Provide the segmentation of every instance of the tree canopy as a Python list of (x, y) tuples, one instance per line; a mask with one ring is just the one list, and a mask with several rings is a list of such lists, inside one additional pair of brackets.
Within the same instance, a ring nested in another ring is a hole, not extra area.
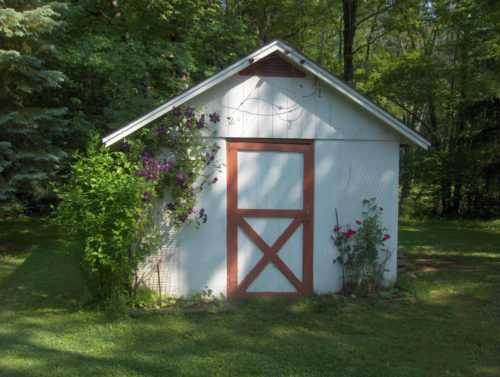
[(485, 216), (498, 216), (500, 212), (500, 36), (500, 3), (494, 0), (248, 0), (62, 0), (58, 2), (39, 0), (0, 0), (0, 201), (3, 213), (18, 209), (37, 212), (56, 200), (52, 187), (63, 178), (74, 151), (85, 149), (93, 133), (106, 134), (225, 67), (264, 43), (278, 37), (296, 46), (333, 73), (403, 120), (409, 126), (425, 135), (434, 145), (429, 153), (409, 148), (402, 151), (401, 202), (404, 209), (416, 214)]

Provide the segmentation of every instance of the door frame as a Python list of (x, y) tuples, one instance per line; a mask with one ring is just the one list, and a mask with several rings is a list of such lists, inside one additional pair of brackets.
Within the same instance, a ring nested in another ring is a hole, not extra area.
[[(248, 138), (226, 138), (227, 166), (227, 293), (229, 298), (233, 298), (245, 296), (305, 296), (313, 293), (313, 252), (314, 212), (314, 147), (313, 140), (305, 139), (270, 139)], [(238, 161), (237, 156), (237, 151), (267, 151), (298, 152), (303, 154), (303, 208), (298, 210), (293, 209), (241, 209), (237, 208), (238, 198), (237, 185), (238, 181), (237, 168)], [(246, 278), (256, 270), (257, 266), (261, 267), (260, 271), (256, 273), (248, 284), (241, 289), (238, 284), (238, 227), (242, 227), (249, 237), (264, 254), (241, 283), (245, 283)], [(275, 265), (296, 288), (296, 292), (247, 292), (248, 285), (257, 278), (264, 267), (271, 263)], [(272, 246), (265, 244), (244, 219), (244, 217), (277, 217), (293, 219), (285, 231)], [(277, 254), (281, 248), (301, 224), (303, 228), (302, 280), (296, 278)]]

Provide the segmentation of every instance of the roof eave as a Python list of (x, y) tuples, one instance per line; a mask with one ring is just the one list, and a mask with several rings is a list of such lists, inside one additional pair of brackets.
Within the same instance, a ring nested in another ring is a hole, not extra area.
[(250, 65), (277, 51), (284, 55), (283, 56), (317, 77), (336, 90), (346, 96), (399, 133), (412, 144), (428, 150), (431, 144), (423, 137), (411, 129), (340, 80), (336, 78), (327, 71), (282, 41), (275, 40), (204, 81), (148, 113), (102, 139), (105, 146), (110, 146), (151, 122), (159, 118), (174, 108), (180, 106), (191, 99), (223, 81)]

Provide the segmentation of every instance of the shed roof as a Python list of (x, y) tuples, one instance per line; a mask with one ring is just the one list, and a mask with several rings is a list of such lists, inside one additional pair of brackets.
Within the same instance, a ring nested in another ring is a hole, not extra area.
[(264, 46), (204, 81), (198, 84), (176, 97), (168, 101), (155, 109), (105, 137), (102, 140), (105, 145), (109, 146), (131, 134), (167, 113), (174, 108), (182, 105), (188, 101), (227, 79), (244, 69), (274, 53), (278, 53), (285, 59), (313, 75), (335, 90), (360, 106), (388, 126), (393, 129), (412, 144), (428, 149), (430, 146), (430, 142), (380, 107), (340, 80), (293, 48), (280, 40), (275, 40)]

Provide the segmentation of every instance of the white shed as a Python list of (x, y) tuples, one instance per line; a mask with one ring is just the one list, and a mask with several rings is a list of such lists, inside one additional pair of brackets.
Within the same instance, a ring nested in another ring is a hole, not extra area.
[(187, 226), (167, 240), (161, 251), (160, 281), (150, 282), (155, 288), (159, 283), (164, 293), (177, 296), (190, 294), (207, 289), (232, 297), (244, 295), (303, 295), (336, 291), (341, 287), (341, 268), (332, 262), (336, 255), (331, 237), (337, 208), (342, 223), (353, 222), (362, 213), (362, 199), (375, 197), (384, 210), (383, 221), (392, 237), (387, 244), (393, 252), (388, 265), (387, 280), (395, 280), (397, 271), (398, 196), (399, 156), (400, 145), (409, 144), (428, 149), (428, 141), (282, 41), (274, 41), (102, 140), (108, 146), (127, 136), (178, 106), (189, 105), (205, 113), (218, 112), (222, 121), (215, 126), (215, 140), (221, 148), (218, 157), (225, 166), (218, 182), (200, 194), (199, 203), (209, 214), (208, 222), (199, 228)]

